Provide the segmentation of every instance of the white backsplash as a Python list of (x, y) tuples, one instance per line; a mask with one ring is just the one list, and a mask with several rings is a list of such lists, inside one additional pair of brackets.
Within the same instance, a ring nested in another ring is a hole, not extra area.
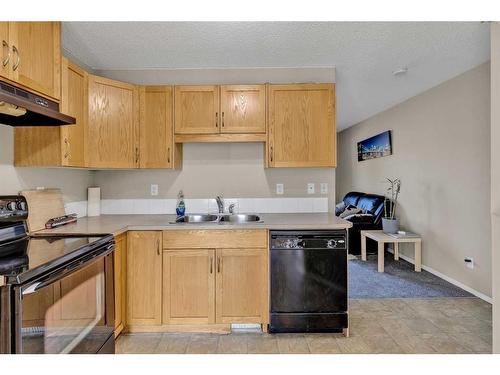
[[(235, 204), (235, 212), (254, 213), (315, 213), (328, 212), (328, 198), (319, 197), (321, 198), (224, 198), (226, 211), (230, 204)], [(101, 202), (101, 214), (175, 214), (176, 199), (103, 199)], [(186, 213), (200, 213), (217, 212), (217, 205), (214, 199), (185, 199)]]
[(78, 218), (87, 216), (87, 201), (77, 201), (73, 202), (67, 203), (65, 205), (65, 210), (66, 214), (69, 214), (76, 213)]

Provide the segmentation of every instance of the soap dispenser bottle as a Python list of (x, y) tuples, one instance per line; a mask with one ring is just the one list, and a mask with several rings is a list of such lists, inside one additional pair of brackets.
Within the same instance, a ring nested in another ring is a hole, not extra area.
[(177, 200), (176, 211), (177, 217), (181, 217), (185, 215), (185, 210), (184, 195), (181, 189), (178, 194)]

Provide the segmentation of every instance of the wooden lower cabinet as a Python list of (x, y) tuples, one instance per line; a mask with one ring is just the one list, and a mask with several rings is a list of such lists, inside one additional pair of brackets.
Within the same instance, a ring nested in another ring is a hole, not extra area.
[(114, 266), (114, 285), (115, 307), (115, 338), (122, 332), (125, 324), (126, 308), (126, 266), (127, 244), (127, 235), (125, 233), (115, 237)]
[(217, 249), (216, 298), (216, 321), (219, 323), (263, 323), (267, 322), (267, 315), (269, 312), (267, 308), (268, 291), (267, 284), (268, 277), (267, 258), (267, 253), (266, 249)]
[[(149, 231), (129, 231), (127, 236), (126, 269), (126, 325), (124, 329), (130, 332), (192, 331), (215, 332), (227, 331), (231, 323), (262, 324), (264, 328), (268, 325), (269, 306), (268, 233), (266, 229), (194, 230)], [(118, 252), (114, 259), (120, 256)]]
[(253, 323), (266, 325), (268, 321), (268, 265), (267, 230), (184, 230), (163, 232), (163, 325), (228, 325), (232, 323)]
[(147, 325), (151, 326), (160, 325), (162, 318), (161, 314), (162, 262), (161, 245), (162, 231), (129, 231), (127, 237), (127, 268), (126, 272), (127, 282), (127, 306), (126, 321), (128, 326), (139, 325)]
[(163, 251), (163, 324), (215, 324), (215, 249), (183, 249), (183, 250)]

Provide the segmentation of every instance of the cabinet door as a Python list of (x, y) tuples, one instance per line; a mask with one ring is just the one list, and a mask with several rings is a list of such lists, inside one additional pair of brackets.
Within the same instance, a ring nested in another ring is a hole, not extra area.
[(0, 40), (1, 46), (0, 44), (1, 49), (0, 58), (0, 77), (7, 78), (7, 79), (11, 78), (12, 66), (12, 62), (10, 46), (9, 33), (9, 22), (0, 22)]
[(173, 138), (173, 90), (171, 86), (148, 86), (140, 88), (140, 168), (174, 168), (174, 157), (176, 157), (176, 162), (180, 161), (179, 155), (174, 155), (175, 149)]
[(216, 272), (216, 323), (267, 323), (268, 305), (267, 301), (268, 295), (268, 280), (267, 276), (268, 272), (267, 266), (266, 249), (217, 249)]
[(163, 252), (163, 324), (208, 324), (215, 323), (215, 250), (207, 249), (184, 249), (176, 251), (168, 250)]
[(157, 231), (129, 231), (127, 239), (127, 311), (126, 317), (127, 325), (161, 325), (161, 299), (162, 277), (161, 232)]
[(221, 133), (266, 133), (266, 89), (265, 85), (228, 85), (220, 87), (221, 95)]
[(218, 86), (175, 86), (175, 134), (215, 134), (219, 133), (219, 90)]
[(61, 142), (61, 126), (35, 126), (31, 127), (14, 127), (14, 166), (61, 166), (62, 157)]
[(62, 82), (61, 111), (77, 119), (75, 124), (61, 127), (61, 133), (62, 165), (66, 166), (81, 167), (86, 166), (85, 155), (85, 140), (88, 110), (88, 73), (84, 70), (64, 57), (62, 59)]
[(295, 84), (293, 85), (270, 85), (269, 94), (269, 138), (268, 147), (269, 167), (336, 167), (336, 144), (334, 84)]
[(61, 84), (61, 40), (60, 22), (14, 22), (11, 27), (9, 37), (11, 44), (11, 63), (13, 74), (12, 79), (26, 87), (53, 98), (57, 100), (60, 98)]
[(90, 167), (115, 168), (135, 168), (139, 166), (138, 90), (135, 86), (129, 84), (92, 75), (89, 75), (89, 85), (88, 146), (88, 161)]
[(115, 237), (114, 266), (114, 285), (115, 307), (115, 338), (123, 330), (125, 321), (126, 307), (126, 264), (127, 242), (127, 234), (123, 234)]

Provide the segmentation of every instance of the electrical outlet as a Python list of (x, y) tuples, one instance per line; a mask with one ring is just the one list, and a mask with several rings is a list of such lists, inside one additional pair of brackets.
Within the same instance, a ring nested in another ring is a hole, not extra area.
[(328, 183), (322, 183), (321, 182), (320, 187), (321, 194), (327, 194), (328, 192)]
[(280, 183), (277, 183), (276, 186), (276, 194), (279, 195), (283, 195), (284, 193), (284, 184)]
[(474, 267), (474, 259), (471, 257), (466, 257), (464, 260), (466, 264), (466, 267), (470, 269), (473, 269)]
[(151, 196), (157, 196), (158, 194), (158, 185), (156, 184), (151, 184)]
[(310, 194), (315, 194), (315, 184), (313, 183), (308, 183), (307, 186), (307, 193)]

